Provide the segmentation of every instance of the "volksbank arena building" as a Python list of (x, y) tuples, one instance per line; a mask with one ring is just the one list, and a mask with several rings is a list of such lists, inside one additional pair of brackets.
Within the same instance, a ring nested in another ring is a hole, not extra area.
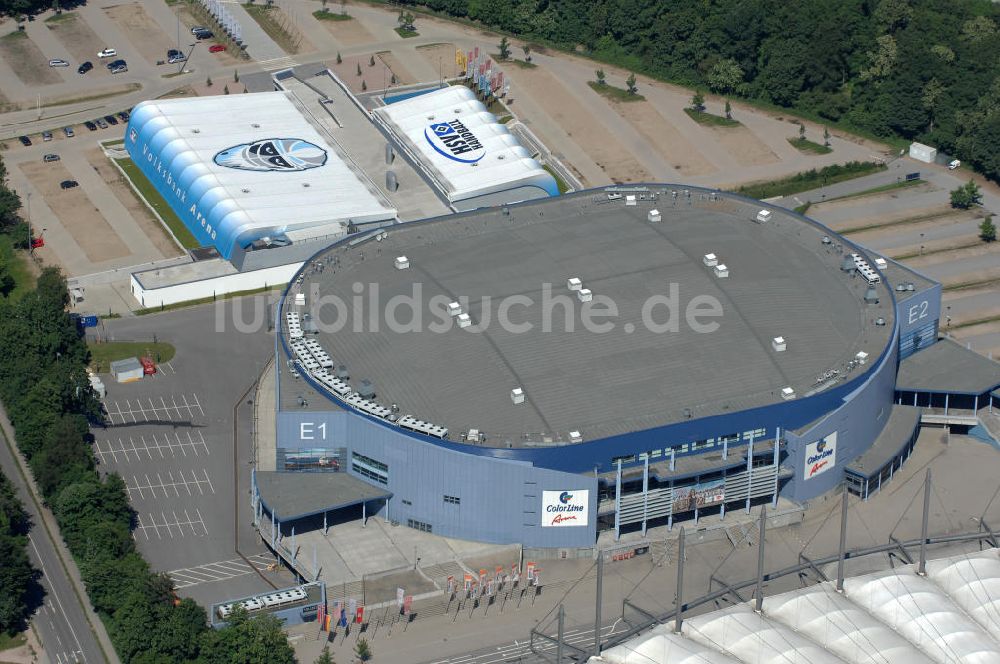
[[(732, 195), (664, 184), (603, 189), (414, 222), (349, 236), (311, 257), (284, 295), (276, 320), (277, 443), (254, 475), (255, 512), (285, 526), (325, 513), (379, 514), (392, 522), (449, 537), (543, 548), (592, 548), (600, 531), (640, 530), (777, 500), (807, 501), (844, 484), (867, 498), (909, 457), (926, 407), (985, 408), (1000, 380), (994, 364), (937, 337), (941, 285), (865, 251), (808, 218)], [(969, 365), (960, 385), (934, 385), (958, 361)], [(901, 364), (926, 354), (931, 360), (908, 368), (911, 385), (896, 385)]]

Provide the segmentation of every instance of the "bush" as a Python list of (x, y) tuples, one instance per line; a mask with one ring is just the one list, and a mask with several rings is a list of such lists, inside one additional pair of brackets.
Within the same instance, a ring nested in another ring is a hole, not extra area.
[(980, 203), (982, 199), (981, 190), (971, 178), (966, 184), (962, 185), (950, 192), (951, 207), (958, 209), (968, 209)]

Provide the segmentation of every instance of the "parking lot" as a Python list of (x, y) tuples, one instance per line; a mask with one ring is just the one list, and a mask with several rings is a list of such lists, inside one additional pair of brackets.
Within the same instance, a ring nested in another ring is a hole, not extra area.
[[(210, 305), (166, 314), (106, 321), (103, 333), (108, 338), (139, 341), (154, 337), (174, 344), (178, 352), (172, 360), (159, 366), (158, 373), (134, 383), (119, 384), (105, 374), (107, 427), (94, 429), (93, 450), (102, 472), (120, 474), (137, 517), (133, 536), (140, 551), (155, 569), (172, 575), (179, 592), (206, 604), (267, 589), (268, 585), (257, 572), (273, 564), (273, 557), (258, 543), (248, 539), (237, 551), (237, 515), (249, 498), (236, 491), (236, 481), (244, 485), (250, 473), (249, 448), (233, 446), (233, 409), (272, 349), (265, 330), (249, 335), (226, 330), (214, 334), (215, 308)], [(229, 302), (218, 305), (227, 309), (237, 305)], [(239, 356), (232, 354), (232, 348), (241, 348)]]

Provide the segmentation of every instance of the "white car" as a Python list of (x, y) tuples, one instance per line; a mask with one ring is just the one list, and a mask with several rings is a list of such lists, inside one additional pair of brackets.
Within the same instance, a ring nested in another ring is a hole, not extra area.
[(98, 57), (103, 59), (104, 58), (113, 57), (117, 56), (117, 51), (113, 48), (106, 48), (98, 53)]
[(956, 159), (948, 163), (948, 167), (950, 170), (954, 170), (961, 166), (961, 161)]
[(69, 67), (69, 62), (65, 60), (61, 59), (51, 59), (48, 63), (50, 67)]

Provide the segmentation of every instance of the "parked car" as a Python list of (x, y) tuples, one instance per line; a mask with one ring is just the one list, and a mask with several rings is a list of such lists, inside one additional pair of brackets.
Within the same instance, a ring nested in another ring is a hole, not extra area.
[(111, 74), (116, 74), (121, 73), (129, 71), (125, 60), (116, 60), (108, 65), (108, 68)]
[(48, 131), (43, 131), (42, 134), (43, 141), (46, 142), (53, 140), (53, 136), (52, 132)]
[(205, 29), (194, 33), (195, 39), (202, 40), (212, 38), (215, 34), (210, 30)]
[(94, 66), (91, 61), (85, 61), (79, 66), (77, 70), (79, 74), (83, 75), (92, 70)]
[(69, 126), (67, 126), (63, 128), (64, 133), (67, 138), (71, 138), (75, 136), (75, 134), (73, 128)]
[(124, 122), (128, 121), (130, 116), (128, 111), (122, 111), (117, 114), (120, 119)]
[(172, 64), (186, 61), (186, 57), (183, 52), (177, 49), (169, 49), (167, 53), (167, 60), (168, 64)]
[(32, 142), (28, 136), (23, 135), (19, 137), (19, 141), (25, 146), (29, 146), (32, 145)]
[(96, 124), (92, 121), (86, 121), (84, 124), (87, 129), (91, 131), (96, 131), (97, 127), (98, 128)]
[(78, 182), (74, 180), (65, 180), (60, 183), (60, 188), (64, 190), (73, 188), (78, 186)]
[(116, 57), (117, 53), (116, 49), (112, 48), (106, 48), (98, 53), (98, 57), (101, 59), (112, 57)]
[(948, 165), (949, 170), (954, 170), (960, 167), (961, 165), (961, 161), (956, 159), (951, 161)]
[(110, 125), (116, 125), (118, 124), (118, 120), (112, 115), (106, 115), (108, 116), (104, 116), (104, 120)]
[(65, 60), (61, 59), (50, 59), (48, 63), (50, 67), (69, 67), (69, 62)]
[(220, 44), (213, 44), (208, 49), (210, 53), (217, 53), (222, 52), (226, 50), (224, 45)]
[(53, 162), (60, 161), (60, 156), (57, 154), (52, 153), (48, 154), (45, 154), (43, 158), (43, 162)]
[(191, 28), (191, 34), (194, 35), (198, 33), (198, 32), (210, 30), (205, 26), (195, 26)]
[(104, 129), (108, 128), (108, 126), (106, 122), (101, 118), (97, 118), (93, 121), (102, 129)]

